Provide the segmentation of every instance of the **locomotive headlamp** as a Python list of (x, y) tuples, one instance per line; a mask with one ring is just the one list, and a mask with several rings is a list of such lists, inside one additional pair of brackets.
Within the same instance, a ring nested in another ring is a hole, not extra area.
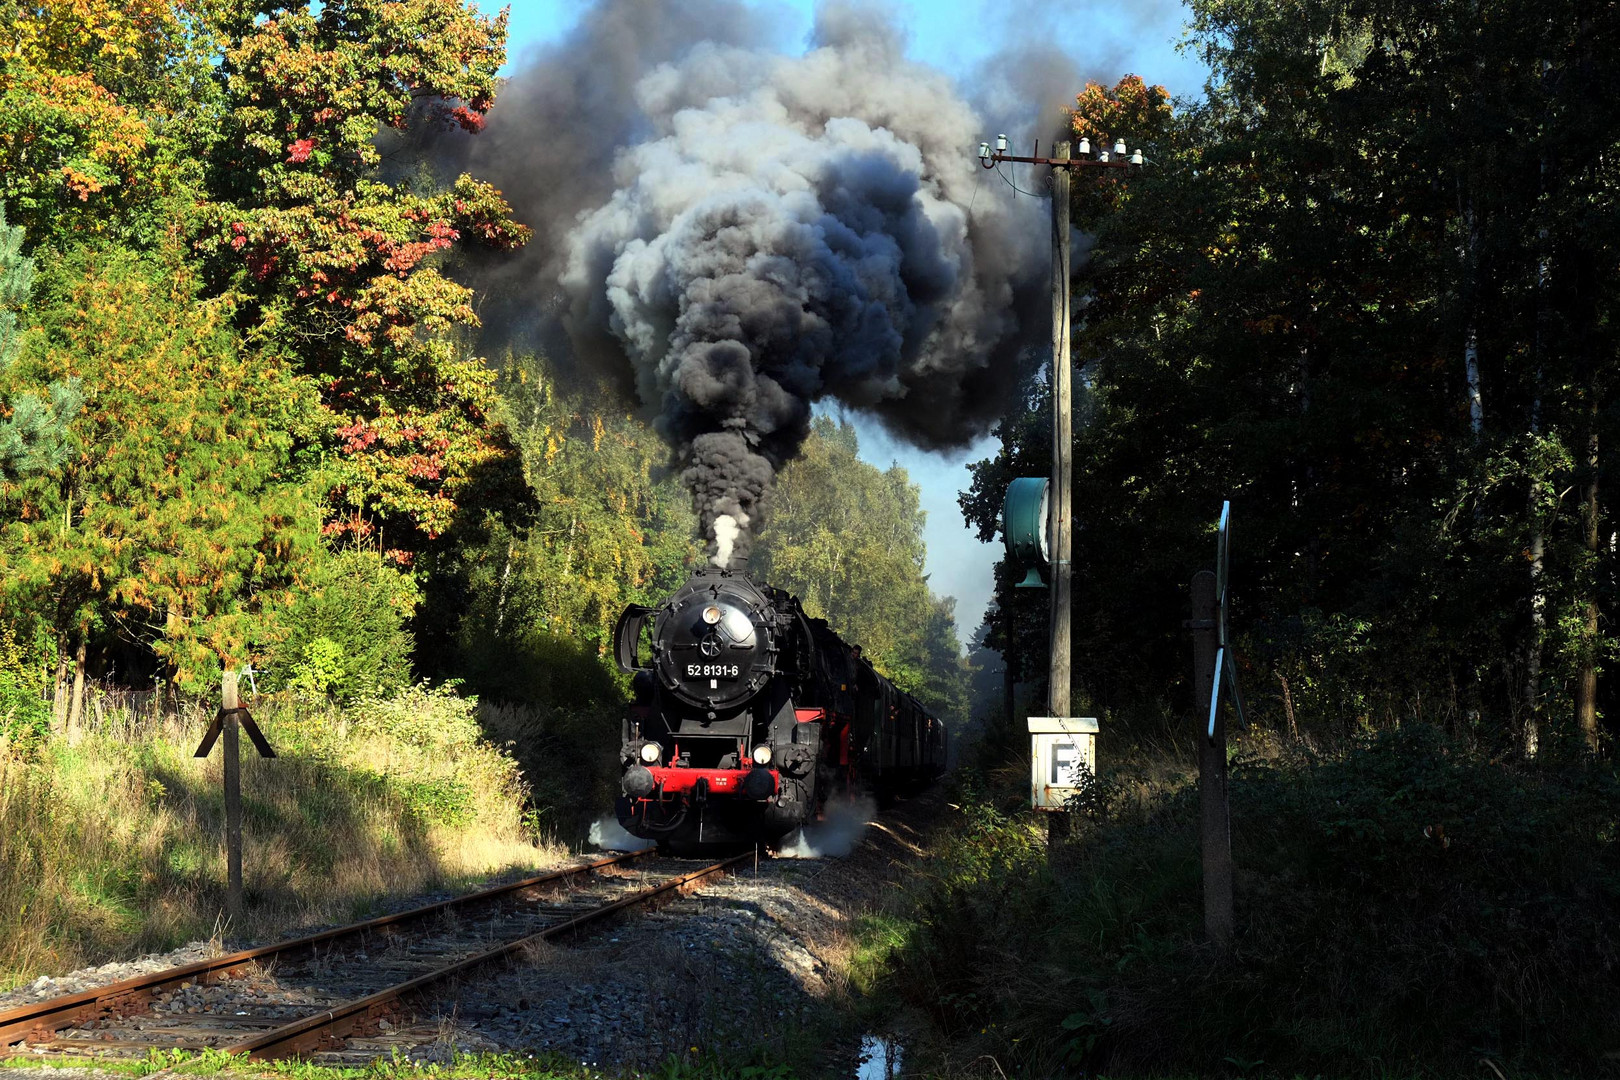
[(718, 624), (723, 616), (723, 611), (718, 605), (709, 605), (703, 612), (703, 618), (706, 623), (712, 625)]
[(650, 742), (642, 745), (639, 754), (640, 758), (645, 762), (649, 764), (657, 762), (660, 756), (661, 748), (657, 743)]
[(772, 758), (771, 748), (768, 745), (762, 744), (753, 748), (751, 756), (755, 764), (762, 766), (768, 765)]

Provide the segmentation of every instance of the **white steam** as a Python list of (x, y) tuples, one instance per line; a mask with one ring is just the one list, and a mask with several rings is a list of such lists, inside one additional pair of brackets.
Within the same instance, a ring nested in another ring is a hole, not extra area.
[(655, 846), (654, 842), (631, 835), (622, 827), (613, 815), (605, 814), (591, 825), (588, 838), (590, 844), (602, 850), (626, 852), (647, 850)]
[(799, 858), (841, 857), (847, 855), (858, 845), (876, 814), (877, 806), (870, 797), (860, 796), (828, 801), (822, 820), (811, 823), (787, 836), (777, 853), (778, 857)]
[(736, 515), (721, 513), (714, 521), (712, 531), (715, 544), (715, 552), (711, 560), (715, 566), (724, 569), (729, 565), (737, 539), (749, 521), (748, 515), (739, 511)]

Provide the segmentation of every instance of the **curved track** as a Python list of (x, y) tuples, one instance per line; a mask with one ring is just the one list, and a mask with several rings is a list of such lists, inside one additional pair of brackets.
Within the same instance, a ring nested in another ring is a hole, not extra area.
[(418, 1000), (487, 965), (509, 961), (542, 942), (570, 937), (588, 926), (634, 908), (691, 892), (755, 856), (751, 851), (705, 866), (639, 852), (613, 856), (404, 912), (0, 1012), (0, 1046), (24, 1041), (26, 1051), (103, 1057), (145, 1055), (150, 1048), (221, 1049), (259, 1059), (343, 1049), (347, 1037), (373, 1037), (393, 1030)]

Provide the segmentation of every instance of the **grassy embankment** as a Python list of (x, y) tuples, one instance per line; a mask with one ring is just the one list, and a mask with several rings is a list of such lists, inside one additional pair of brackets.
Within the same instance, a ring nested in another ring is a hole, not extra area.
[(223, 933), (233, 939), (261, 939), (301, 924), (347, 921), (367, 913), (380, 896), (463, 885), (495, 870), (551, 864), (564, 854), (560, 844), (542, 841), (516, 761), (482, 735), (472, 702), (450, 693), (416, 689), (386, 701), (362, 701), (343, 709), (265, 698), (253, 712), (280, 756), (261, 762), (243, 739), (244, 873), (249, 912), (242, 926), (222, 926), (224, 863), (220, 749), (204, 762), (192, 757), (208, 719), (200, 709), (165, 717), (106, 710), (75, 733), (54, 733), (40, 745), (0, 748), (0, 986)]
[(1235, 951), (1220, 957), (1203, 942), (1197, 794), (1190, 746), (1152, 753), (1103, 747), (1109, 771), (1073, 816), (1073, 835), (1053, 851), (1025, 806), (1027, 765), (1005, 746), (960, 773), (953, 798), (962, 812), (916, 875), (858, 929), (849, 971), (874, 1024), (896, 1023), (910, 1032), (923, 1074), (949, 1076), (1334, 1076), (1381, 1077), (1610, 1075), (1620, 1054), (1620, 789), (1614, 768), (1549, 753), (1533, 765), (1495, 760), (1426, 726), (1412, 726), (1322, 752), (1249, 743), (1233, 766), (1231, 786), (1238, 928)]

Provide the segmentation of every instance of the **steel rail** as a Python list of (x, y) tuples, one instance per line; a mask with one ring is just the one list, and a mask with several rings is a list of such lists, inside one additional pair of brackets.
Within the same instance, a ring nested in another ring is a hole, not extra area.
[(250, 964), (396, 925), (423, 919), (449, 910), (474, 906), (533, 888), (541, 887), (609, 866), (627, 863), (649, 852), (643, 851), (611, 856), (442, 901), (303, 937), (139, 976), (92, 989), (0, 1011), (0, 1048), (25, 1039), (52, 1035), (63, 1028), (74, 1027), (104, 1014), (129, 1015), (140, 1011), (157, 992), (192, 980), (202, 983), (218, 982), (240, 973)]
[(399, 1000), (486, 964), (506, 958), (540, 942), (553, 939), (628, 908), (644, 904), (670, 893), (684, 894), (756, 855), (755, 851), (748, 851), (620, 898), (532, 934), (502, 944), (420, 976), (328, 1010), (305, 1017), (223, 1048), (224, 1052), (261, 1060), (290, 1056), (319, 1048), (325, 1041), (341, 1039), (359, 1025), (394, 1012)]

